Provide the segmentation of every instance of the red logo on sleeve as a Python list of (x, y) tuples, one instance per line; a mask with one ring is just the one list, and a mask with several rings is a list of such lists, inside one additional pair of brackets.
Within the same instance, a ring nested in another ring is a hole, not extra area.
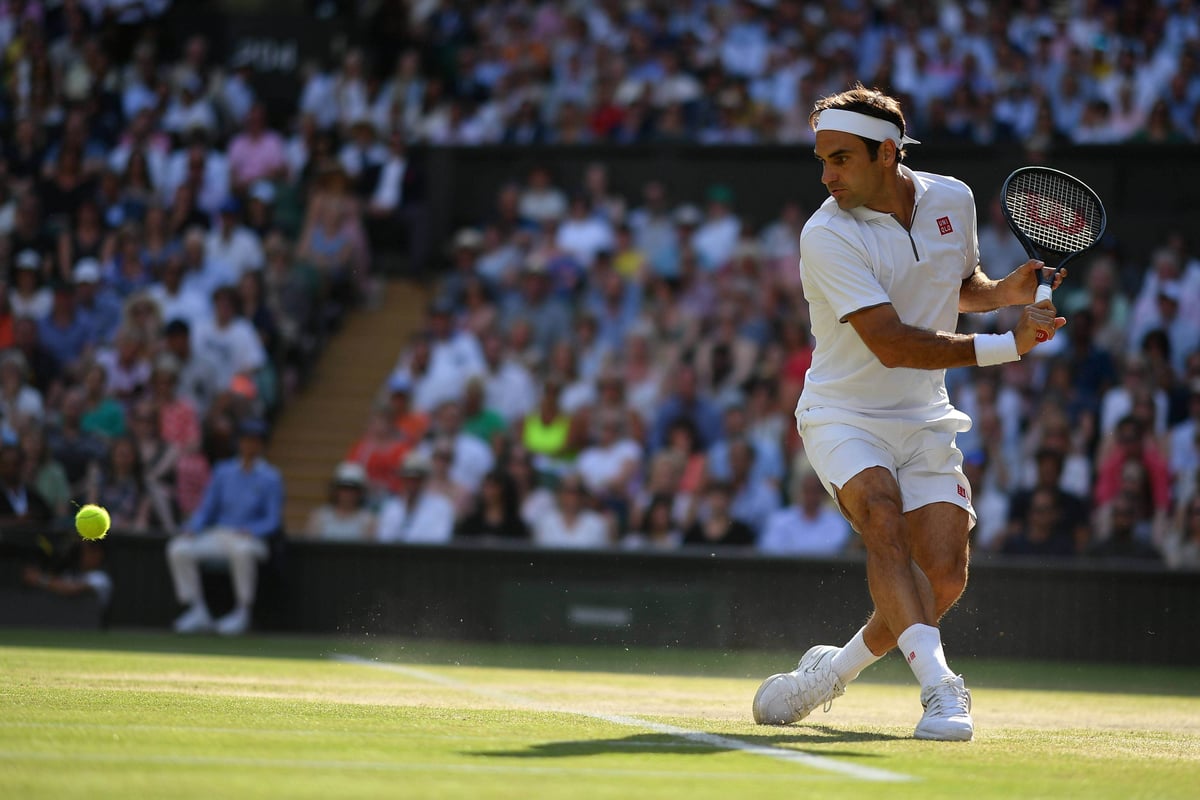
[(966, 490), (960, 483), (957, 487), (957, 491), (960, 497), (966, 498), (967, 494)]
[(953, 232), (953, 227), (948, 217), (942, 217), (937, 219), (937, 224), (941, 235), (946, 235)]

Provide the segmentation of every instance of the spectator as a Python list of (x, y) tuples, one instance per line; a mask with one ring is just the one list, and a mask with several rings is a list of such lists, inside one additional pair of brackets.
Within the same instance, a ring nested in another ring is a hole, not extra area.
[(192, 325), (182, 319), (173, 319), (165, 326), (163, 339), (166, 351), (176, 361), (176, 387), (179, 397), (188, 401), (202, 418), (208, 411), (222, 387), (220, 374), (217, 366), (206, 353), (193, 351)]
[(504, 340), (498, 333), (490, 332), (483, 335), (481, 344), (484, 362), (484, 403), (486, 407), (495, 411), (510, 425), (521, 422), (533, 409), (538, 395), (532, 373), (517, 359), (505, 353)]
[(730, 488), (733, 493), (730, 512), (734, 518), (750, 527), (756, 537), (764, 531), (767, 520), (780, 506), (778, 489), (772, 482), (754, 475), (755, 453), (750, 443), (744, 439), (736, 439), (730, 442), (729, 451)]
[(75, 305), (75, 293), (73, 284), (62, 282), (55, 285), (52, 308), (49, 313), (39, 321), (39, 339), (59, 364), (68, 369), (75, 365), (89, 350), (89, 346), (96, 342), (96, 334), (85, 318), (80, 317)]
[(6, 525), (22, 523), (47, 523), (53, 518), (53, 510), (46, 501), (25, 478), (25, 456), (19, 445), (10, 443), (2, 443), (0, 447), (0, 525)]
[[(145, 329), (128, 325), (118, 331), (111, 347), (105, 347), (97, 352), (92, 365), (85, 374), (90, 374), (96, 367), (104, 371), (104, 382), (101, 392), (124, 404), (142, 393), (149, 383), (151, 367), (147, 352), (147, 345), (153, 334), (147, 335)], [(161, 326), (156, 321), (152, 321), (148, 328), (157, 329)]]
[(102, 541), (79, 540), (74, 546), (69, 556), (69, 565), (59, 573), (28, 565), (22, 573), (23, 583), (29, 587), (63, 597), (76, 597), (90, 594), (95, 596), (101, 607), (107, 608), (110, 602), (113, 587), (111, 578), (105, 569), (105, 549)]
[(556, 500), (554, 506), (538, 517), (532, 524), (533, 541), (537, 546), (560, 549), (583, 549), (602, 548), (610, 545), (612, 540), (610, 525), (605, 517), (589, 508), (590, 501), (583, 481), (577, 474), (569, 473), (562, 477), (555, 496)]
[(709, 481), (704, 490), (698, 517), (685, 531), (683, 543), (687, 545), (746, 547), (755, 545), (756, 537), (754, 530), (744, 523), (739, 521), (732, 516), (733, 489), (729, 484), (718, 481)]
[(420, 160), (409, 156), (405, 135), (402, 130), (393, 130), (388, 139), (387, 151), (367, 198), (366, 225), (372, 246), (379, 247), (394, 237), (397, 223), (402, 231), (407, 248), (409, 270), (422, 272), (427, 268), (430, 250), (425, 199), (425, 174)]
[(677, 419), (685, 419), (689, 421), (697, 434), (698, 446), (705, 449), (720, 438), (722, 431), (719, 411), (710, 401), (699, 393), (695, 368), (688, 364), (681, 364), (676, 368), (673, 383), (673, 392), (665, 397), (657, 408), (651, 435), (651, 447), (656, 450), (666, 445), (668, 430)]
[(698, 255), (701, 268), (710, 272), (723, 267), (733, 256), (741, 231), (741, 222), (731, 211), (733, 194), (729, 187), (722, 185), (713, 185), (707, 192), (708, 209), (706, 218), (693, 234), (690, 243)]
[(99, 263), (93, 259), (83, 259), (75, 264), (73, 276), (75, 287), (74, 307), (76, 316), (91, 332), (95, 342), (107, 342), (111, 339), (121, 322), (121, 300), (115, 293), (101, 284), (101, 271)]
[(8, 291), (8, 301), (14, 316), (25, 317), (38, 321), (49, 315), (53, 305), (53, 294), (49, 288), (41, 284), (40, 275), (43, 260), (34, 250), (22, 250), (17, 255), (15, 266), (14, 284)]
[[(240, 424), (238, 439), (238, 456), (216, 466), (200, 507), (184, 526), (183, 532), (168, 542), (167, 555), (177, 600), (188, 608), (174, 623), (178, 633), (195, 633), (213, 629), (223, 635), (240, 635), (249, 628), (257, 590), (258, 564), (269, 557), (269, 538), (281, 534), (284, 488), (279, 472), (262, 458), (267, 430), (264, 423), (251, 419)], [(214, 624), (202, 592), (199, 570), (201, 561), (227, 563), (232, 577), (236, 607)]]
[[(431, 432), (435, 440), (452, 448), (452, 462), (448, 476), (468, 493), (477, 491), (483, 478), (494, 467), (495, 457), (489, 445), (463, 430), (463, 414), (461, 405), (453, 401), (447, 401), (439, 406), (433, 418)], [(424, 452), (430, 458), (435, 449), (427, 442), (418, 447), (418, 451)]]
[(1179, 499), (1187, 498), (1194, 489), (1194, 483), (1200, 467), (1200, 385), (1196, 385), (1190, 393), (1188, 403), (1188, 417), (1170, 429), (1168, 442), (1169, 460), (1169, 470), (1176, 480), (1175, 496)]
[(793, 478), (790, 491), (791, 505), (769, 514), (758, 544), (759, 550), (769, 555), (832, 556), (840, 554), (850, 542), (851, 529), (844, 517), (829, 501), (829, 497), (818, 476), (809, 469)]
[(1186, 504), (1182, 505), (1178, 523), (1167, 541), (1165, 550), (1168, 563), (1172, 568), (1193, 570), (1200, 569), (1200, 492), (1190, 496)]
[(627, 435), (625, 420), (622, 416), (609, 412), (601, 417), (598, 425), (600, 433), (596, 441), (590, 446), (582, 450), (576, 462), (576, 469), (586, 488), (605, 507), (610, 508), (625, 516), (630, 498), (630, 490), (640, 471), (643, 453), (641, 445)]
[(520, 216), (539, 224), (552, 219), (561, 219), (567, 211), (567, 199), (563, 192), (553, 185), (550, 173), (545, 167), (533, 167), (528, 176), (527, 187), (520, 193), (519, 210)]
[(70, 503), (72, 496), (70, 485), (62, 465), (54, 459), (47, 446), (45, 430), (39, 422), (27, 424), (21, 431), (19, 444), (22, 452), (25, 472), (24, 478), (26, 485), (32, 487), (46, 503), (52, 513), (51, 520), (60, 521), (70, 518)]
[(93, 473), (93, 481), (88, 491), (87, 502), (105, 507), (109, 512), (114, 530), (144, 534), (148, 527), (151, 507), (150, 499), (145, 490), (143, 469), (138, 448), (133, 439), (122, 435), (111, 443), (106, 463), (97, 471)]
[(413, 452), (405, 460), (399, 473), (405, 484), (403, 491), (384, 501), (379, 511), (377, 537), (378, 541), (411, 544), (445, 544), (452, 538), (455, 520), (455, 507), (451, 499), (429, 488), (430, 462), (424, 454)]
[(42, 394), (28, 383), (28, 367), (24, 355), (18, 350), (5, 350), (0, 356), (0, 421), (11, 436), (31, 423), (40, 425), (44, 418), (44, 406)]
[(1136, 532), (1138, 499), (1123, 493), (1114, 499), (1109, 509), (1108, 534), (1106, 538), (1093, 544), (1087, 551), (1087, 555), (1099, 558), (1159, 560), (1162, 558), (1156, 549)]
[(204, 255), (206, 263), (220, 264), (231, 283), (236, 283), (246, 272), (262, 270), (265, 260), (261, 240), (253, 230), (240, 223), (241, 203), (231, 196), (220, 204), (218, 224), (208, 233), (204, 243)]
[(555, 501), (553, 493), (546, 487), (544, 478), (538, 472), (534, 464), (534, 455), (519, 444), (511, 444), (503, 455), (504, 470), (513, 483), (517, 498), (520, 516), (529, 528), (547, 511), (552, 508)]
[(541, 471), (556, 471), (556, 465), (567, 462), (573, 454), (571, 450), (571, 418), (560, 406), (560, 398), (563, 386), (561, 378), (552, 375), (544, 381), (537, 410), (527, 415), (522, 423), (521, 442), (524, 448), (534, 455)]
[(274, 131), (268, 128), (266, 108), (260, 103), (255, 103), (250, 109), (246, 119), (244, 129), (231, 140), (229, 147), (229, 163), (230, 183), (236, 192), (243, 192), (256, 180), (264, 179), (273, 180), (285, 176), (287, 168), (283, 139)]
[(258, 372), (267, 365), (267, 354), (255, 329), (242, 315), (240, 300), (234, 287), (225, 285), (213, 293), (213, 316), (211, 321), (199, 325), (192, 332), (192, 344), (197, 354), (209, 360), (217, 369), (216, 388), (220, 391), (230, 389), (236, 377), (248, 378), (252, 383), (256, 380)]
[(82, 420), (87, 404), (87, 393), (83, 387), (75, 387), (67, 391), (63, 397), (59, 425), (48, 434), (48, 445), (53, 458), (63, 466), (70, 486), (72, 498), (82, 498), (86, 495), (87, 483), (92, 470), (99, 468), (99, 463), (107, 457), (107, 446), (104, 439), (82, 427)]
[(434, 370), (432, 360), (432, 343), (427, 335), (419, 334), (414, 336), (409, 349), (392, 375), (389, 384), (394, 399), (397, 394), (403, 394), (410, 398), (411, 410), (422, 415), (431, 414), (440, 404), (458, 399), (462, 384), (462, 376), (453, 371)]
[(468, 380), (464, 394), (462, 410), (464, 419), (463, 430), (479, 439), (494, 450), (498, 448), (498, 444), (502, 441), (507, 425), (503, 417), (485, 404), (485, 390), (483, 380), (477, 376)]
[[(158, 408), (154, 399), (140, 399), (132, 407), (129, 419), (132, 440), (141, 474), (141, 486), (146, 502), (146, 525), (171, 535), (178, 533), (178, 507), (176, 490), (177, 470), (181, 458), (186, 460), (190, 454), (163, 438)], [(198, 447), (199, 432), (197, 427), (194, 432), (194, 447)], [(202, 475), (207, 479), (208, 473), (206, 464)], [(168, 406), (165, 412), (169, 415), (174, 411)], [(196, 508), (193, 504), (188, 507), (189, 512)]]
[(642, 515), (642, 523), (640, 528), (627, 533), (619, 542), (624, 549), (667, 551), (674, 550), (682, 546), (683, 534), (676, 524), (673, 512), (673, 501), (670, 495), (655, 495)]
[(414, 437), (404, 434), (394, 423), (393, 410), (381, 408), (372, 412), (363, 436), (353, 444), (345, 457), (345, 462), (356, 464), (364, 468), (369, 498), (378, 498), (401, 490), (402, 485), (398, 479), (398, 472), (406, 457), (424, 433), (424, 424), (419, 435)]
[[(1154, 445), (1150, 433), (1137, 418), (1128, 415), (1118, 423), (1114, 439), (1098, 463), (1094, 498), (1098, 512), (1103, 513), (1121, 492), (1123, 487), (1131, 480), (1137, 484), (1135, 491), (1145, 501), (1141, 508), (1150, 520), (1150, 528), (1142, 531), (1146, 538), (1158, 542), (1162, 541), (1170, 505), (1170, 479), (1166, 461)], [(1131, 464), (1135, 471), (1132, 475), (1127, 469)]]
[(334, 541), (364, 542), (374, 539), (376, 523), (375, 514), (367, 507), (367, 472), (359, 463), (347, 461), (339, 464), (335, 470), (328, 502), (313, 510), (309, 517), (306, 532), (312, 538)]
[(86, 406), (81, 421), (83, 431), (94, 434), (109, 440), (124, 436), (127, 431), (125, 408), (117, 399), (108, 393), (108, 372), (102, 364), (94, 363), (86, 369), (83, 382), (84, 398)]
[(481, 538), (485, 541), (494, 540), (518, 541), (528, 539), (530, 535), (528, 527), (521, 516), (517, 489), (511, 477), (495, 469), (484, 478), (475, 508), (457, 525), (455, 538)]
[(1050, 486), (1034, 490), (1025, 522), (1003, 541), (1002, 550), (1004, 554), (1027, 556), (1073, 556), (1079, 548), (1079, 543), (1063, 524), (1066, 518), (1056, 490)]

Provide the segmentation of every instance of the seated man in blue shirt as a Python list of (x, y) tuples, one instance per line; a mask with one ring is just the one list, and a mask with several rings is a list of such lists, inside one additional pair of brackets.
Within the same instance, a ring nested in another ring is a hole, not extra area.
[[(189, 609), (175, 621), (175, 631), (182, 633), (194, 633), (212, 630), (224, 635), (239, 635), (248, 629), (256, 591), (258, 562), (265, 561), (269, 553), (268, 538), (281, 529), (284, 492), (280, 473), (262, 458), (267, 428), (261, 421), (244, 421), (239, 430), (239, 456), (220, 463), (215, 467), (201, 504), (185, 527), (182, 534), (171, 539), (167, 547), (167, 556), (178, 600)], [(228, 562), (236, 603), (234, 610), (214, 623), (205, 604), (198, 565), (206, 561)]]

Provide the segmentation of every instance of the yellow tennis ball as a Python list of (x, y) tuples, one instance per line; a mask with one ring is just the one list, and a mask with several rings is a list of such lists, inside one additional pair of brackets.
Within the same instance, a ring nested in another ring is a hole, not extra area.
[(83, 538), (91, 540), (103, 539), (108, 532), (111, 522), (109, 514), (105, 508), (91, 503), (80, 508), (75, 518), (76, 529)]

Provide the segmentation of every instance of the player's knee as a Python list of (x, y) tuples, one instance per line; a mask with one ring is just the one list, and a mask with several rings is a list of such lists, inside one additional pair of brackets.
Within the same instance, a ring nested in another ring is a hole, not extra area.
[(897, 499), (885, 493), (869, 496), (862, 505), (856, 526), (863, 538), (864, 544), (869, 551), (896, 551), (907, 556), (908, 545), (903, 534), (903, 520), (902, 509)]

